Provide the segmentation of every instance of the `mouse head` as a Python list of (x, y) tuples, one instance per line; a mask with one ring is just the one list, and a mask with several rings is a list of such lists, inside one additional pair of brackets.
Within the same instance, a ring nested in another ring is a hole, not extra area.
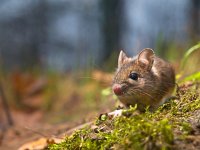
[(148, 83), (148, 81), (151, 81), (152, 75), (151, 76), (151, 71), (154, 61), (154, 52), (152, 49), (148, 48), (144, 49), (135, 57), (133, 58), (126, 57), (128, 56), (122, 51), (120, 52), (118, 60), (118, 69), (113, 81), (113, 86), (112, 88), (114, 92), (117, 96), (123, 96), (130, 95), (132, 96), (133, 92), (136, 96), (143, 92), (140, 91), (143, 90), (144, 90)]

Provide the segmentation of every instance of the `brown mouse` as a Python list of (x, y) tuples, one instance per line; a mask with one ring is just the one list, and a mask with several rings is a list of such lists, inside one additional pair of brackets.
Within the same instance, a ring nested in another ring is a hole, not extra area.
[(156, 56), (155, 55), (153, 50), (149, 48), (145, 48), (136, 56), (132, 58), (126, 56), (126, 54), (122, 51), (120, 52), (118, 60), (118, 67), (115, 75), (113, 81), (112, 89), (115, 94), (122, 103), (126, 106), (134, 105), (137, 104), (137, 108), (141, 111), (145, 110), (146, 106), (150, 106), (150, 110), (154, 110), (165, 101), (165, 99), (169, 97), (173, 91), (175, 84), (175, 73), (173, 68), (171, 64)]

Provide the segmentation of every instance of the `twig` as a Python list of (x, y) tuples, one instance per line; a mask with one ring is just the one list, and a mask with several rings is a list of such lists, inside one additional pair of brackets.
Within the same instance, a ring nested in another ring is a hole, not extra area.
[(76, 130), (79, 130), (87, 126), (89, 126), (93, 124), (95, 122), (93, 121), (89, 121), (91, 122), (87, 122), (83, 124), (82, 124), (70, 129), (65, 132), (65, 135), (69, 135)]
[(0, 93), (2, 101), (3, 108), (5, 112), (5, 113), (8, 123), (9, 126), (11, 126), (15, 123), (13, 123), (13, 120), (11, 116), (11, 115), (7, 101), (6, 96), (5, 96), (1, 82), (0, 83)]

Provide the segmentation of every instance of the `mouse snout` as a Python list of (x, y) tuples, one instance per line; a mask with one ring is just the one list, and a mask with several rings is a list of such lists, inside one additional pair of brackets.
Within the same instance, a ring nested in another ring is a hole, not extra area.
[(122, 87), (120, 84), (114, 84), (112, 88), (114, 93), (118, 96), (123, 94)]

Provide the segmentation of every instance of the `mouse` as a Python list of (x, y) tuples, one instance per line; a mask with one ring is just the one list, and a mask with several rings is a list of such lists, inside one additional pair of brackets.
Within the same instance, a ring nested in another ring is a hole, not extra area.
[(140, 111), (145, 111), (147, 107), (152, 111), (156, 109), (166, 101), (166, 99), (170, 97), (175, 87), (175, 72), (171, 64), (163, 59), (162, 59), (155, 55), (154, 51), (150, 48), (144, 48), (140, 53), (133, 57), (128, 57), (124, 51), (120, 51), (118, 59), (118, 66), (116, 72), (114, 76), (112, 85), (112, 89), (114, 93), (120, 101), (125, 107), (133, 106), (137, 103), (137, 109)]

